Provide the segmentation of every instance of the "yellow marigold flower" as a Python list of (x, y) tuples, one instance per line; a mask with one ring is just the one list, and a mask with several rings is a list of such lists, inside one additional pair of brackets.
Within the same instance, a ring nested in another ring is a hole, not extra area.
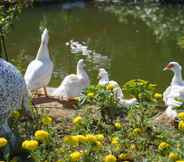
[(6, 138), (2, 137), (0, 137), (0, 148), (6, 146), (8, 142)]
[(169, 159), (174, 161), (178, 159), (178, 155), (176, 153), (173, 152), (169, 153), (168, 159), (169, 157)]
[(49, 116), (43, 116), (41, 120), (44, 125), (50, 125), (52, 123), (53, 119)]
[(107, 154), (104, 158), (104, 162), (116, 162), (117, 160), (117, 159), (114, 155), (110, 154), (108, 156)]
[(64, 138), (64, 142), (72, 145), (78, 145), (79, 141), (79, 138), (76, 136), (65, 136)]
[(37, 130), (34, 135), (35, 135), (36, 139), (39, 140), (43, 140), (48, 138), (49, 134), (47, 131), (41, 130)]
[(178, 160), (175, 162), (184, 162), (184, 160)]
[(90, 97), (94, 97), (95, 94), (92, 92), (90, 92), (86, 94), (88, 95), (86, 96)]
[(122, 126), (120, 122), (115, 122), (114, 126), (118, 129), (120, 129)]
[(108, 85), (107, 83), (106, 89), (110, 91), (114, 90), (113, 89), (113, 85), (109, 83)]
[(155, 99), (162, 99), (162, 94), (160, 93), (155, 93), (154, 96)]
[(169, 144), (165, 142), (161, 142), (158, 147), (159, 150), (163, 150), (169, 147), (170, 145)]
[(38, 145), (38, 141), (34, 140), (25, 140), (22, 144), (22, 148), (23, 148), (30, 151), (35, 151), (33, 150), (37, 149)]
[(180, 121), (178, 125), (178, 129), (183, 130), (184, 130), (184, 121)]
[(96, 136), (92, 134), (87, 134), (86, 136), (86, 140), (89, 142), (96, 142), (97, 140)]
[(77, 151), (76, 151), (72, 153), (71, 152), (70, 157), (72, 162), (74, 162), (79, 161), (82, 155), (82, 153)]
[(117, 137), (113, 137), (111, 143), (111, 144), (116, 145), (120, 144), (119, 143), (119, 138)]
[[(86, 142), (87, 140), (85, 136), (83, 135), (76, 135), (76, 138), (78, 138), (78, 141), (81, 142)], [(74, 136), (74, 138), (75, 138), (75, 137)]]
[(177, 113), (179, 114), (177, 115), (180, 120), (184, 120), (184, 112), (179, 112), (181, 113)]
[(102, 134), (97, 134), (96, 137), (97, 140), (102, 141), (104, 140), (104, 135)]
[(96, 141), (96, 144), (98, 148), (102, 147), (102, 143), (100, 141)]
[(82, 117), (80, 116), (76, 116), (73, 120), (73, 124), (77, 124), (81, 123)]
[(128, 154), (126, 153), (122, 153), (118, 156), (120, 160), (126, 160), (128, 158)]
[(138, 135), (142, 133), (142, 130), (139, 128), (135, 128), (133, 131), (134, 136), (135, 135)]

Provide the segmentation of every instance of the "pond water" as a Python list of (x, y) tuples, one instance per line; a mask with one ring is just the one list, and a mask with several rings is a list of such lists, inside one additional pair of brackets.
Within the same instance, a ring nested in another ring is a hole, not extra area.
[[(51, 85), (55, 86), (59, 85), (64, 76), (71, 73), (75, 73), (77, 60), (80, 58), (84, 58), (87, 64), (87, 70), (93, 83), (96, 83), (97, 71), (99, 67), (105, 67), (109, 72), (110, 78), (117, 81), (122, 84), (131, 79), (139, 78), (148, 80), (159, 85), (162, 90), (167, 87), (170, 81), (172, 74), (168, 72), (163, 72), (162, 70), (165, 64), (172, 60), (178, 61), (184, 66), (184, 51), (178, 46), (175, 38), (173, 39), (175, 33), (170, 35), (158, 40), (158, 38), (154, 33), (153, 25), (146, 21), (144, 21), (137, 16), (127, 16), (126, 21), (120, 21), (119, 17), (114, 14), (92, 6), (93, 5), (87, 5), (83, 8), (77, 8), (67, 11), (63, 11), (61, 4), (57, 6), (41, 7), (28, 9), (21, 15), (20, 19), (8, 36), (8, 53), (14, 63), (24, 72), (28, 64), (35, 56), (40, 44), (40, 30), (44, 25), (48, 26), (50, 38), (49, 47), (51, 56), (55, 65), (53, 79), (52, 77)], [(89, 49), (95, 53), (91, 56), (83, 56), (80, 54), (72, 54), (70, 48), (65, 43), (71, 40), (85, 42)], [(171, 17), (176, 17), (175, 13), (179, 10), (178, 9), (167, 9), (173, 11)], [(168, 11), (162, 13), (162, 16), (168, 17)]]

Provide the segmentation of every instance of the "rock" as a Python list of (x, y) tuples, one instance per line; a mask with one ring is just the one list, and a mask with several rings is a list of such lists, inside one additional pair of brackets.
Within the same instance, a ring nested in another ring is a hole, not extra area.
[(76, 109), (69, 107), (65, 106), (67, 105), (63, 106), (63, 104), (56, 101), (53, 101), (53, 102), (37, 104), (35, 107), (39, 109), (44, 109), (47, 113), (49, 115), (57, 121), (62, 119), (63, 118), (71, 118), (75, 115), (76, 111)]
[(43, 109), (42, 108), (47, 111), (48, 114), (56, 120), (60, 120), (62, 118), (71, 118), (75, 115), (76, 111), (75, 106), (77, 103), (77, 101), (75, 100), (64, 100), (63, 98), (59, 98), (52, 96), (53, 91), (57, 88), (51, 87), (47, 87), (48, 96), (50, 97), (45, 97), (44, 94), (43, 89), (39, 89), (37, 93), (37, 97), (33, 97), (32, 101), (34, 106), (39, 109)]

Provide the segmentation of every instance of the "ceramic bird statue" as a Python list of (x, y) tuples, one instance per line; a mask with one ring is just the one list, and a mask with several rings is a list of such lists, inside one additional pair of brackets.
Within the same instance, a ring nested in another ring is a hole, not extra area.
[(40, 47), (37, 54), (36, 58), (32, 61), (31, 62), (28, 66), (24, 76), (25, 80), (28, 90), (33, 91), (43, 88), (44, 90), (45, 96), (47, 96), (47, 92), (46, 87), (49, 83), (53, 72), (53, 63), (50, 57), (48, 48), (48, 44), (49, 38), (48, 31), (49, 30), (45, 29), (42, 34), (41, 38), (41, 42)]
[(0, 59), (0, 97), (0, 134), (3, 135), (10, 137), (10, 141), (14, 144), (15, 144), (15, 139), (13, 134), (8, 124), (8, 119), (11, 113), (21, 108), (27, 113), (30, 113), (28, 93), (24, 79), (20, 72), (16, 69), (17, 68), (8, 62), (2, 59)]

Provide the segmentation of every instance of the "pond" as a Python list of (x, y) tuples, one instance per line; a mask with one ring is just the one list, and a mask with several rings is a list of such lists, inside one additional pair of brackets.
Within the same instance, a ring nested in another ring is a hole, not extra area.
[[(62, 5), (39, 7), (28, 9), (21, 15), (20, 19), (8, 36), (8, 53), (14, 63), (24, 72), (29, 62), (35, 57), (40, 44), (40, 28), (46, 25), (48, 27), (50, 38), (49, 47), (51, 56), (55, 65), (54, 70), (54, 74), (51, 83), (52, 86), (58, 86), (65, 75), (72, 73), (75, 73), (77, 60), (80, 58), (84, 58), (87, 64), (87, 70), (93, 83), (96, 83), (97, 77), (97, 72), (99, 67), (105, 67), (109, 72), (110, 78), (117, 81), (123, 85), (127, 80), (138, 78), (148, 80), (159, 85), (160, 89), (163, 89), (167, 87), (170, 81), (172, 74), (168, 72), (163, 72), (163, 68), (165, 64), (172, 60), (178, 61), (182, 65), (184, 65), (184, 51), (177, 45), (177, 41), (175, 38), (175, 31), (171, 35), (167, 31), (168, 36), (159, 39), (154, 33), (153, 25), (137, 16), (126, 15), (126, 21), (122, 21), (117, 15), (106, 11), (102, 8), (98, 8), (88, 4), (84, 7), (80, 7), (65, 11), (62, 9)], [(72, 54), (70, 48), (65, 44), (71, 40), (85, 42), (89, 49), (93, 51), (93, 55), (89, 56), (84, 56), (80, 54)], [(178, 8), (169, 8), (162, 12), (162, 18), (170, 16), (175, 17), (177, 16)], [(172, 15), (167, 14), (172, 9)], [(159, 21), (158, 16), (155, 20)]]

